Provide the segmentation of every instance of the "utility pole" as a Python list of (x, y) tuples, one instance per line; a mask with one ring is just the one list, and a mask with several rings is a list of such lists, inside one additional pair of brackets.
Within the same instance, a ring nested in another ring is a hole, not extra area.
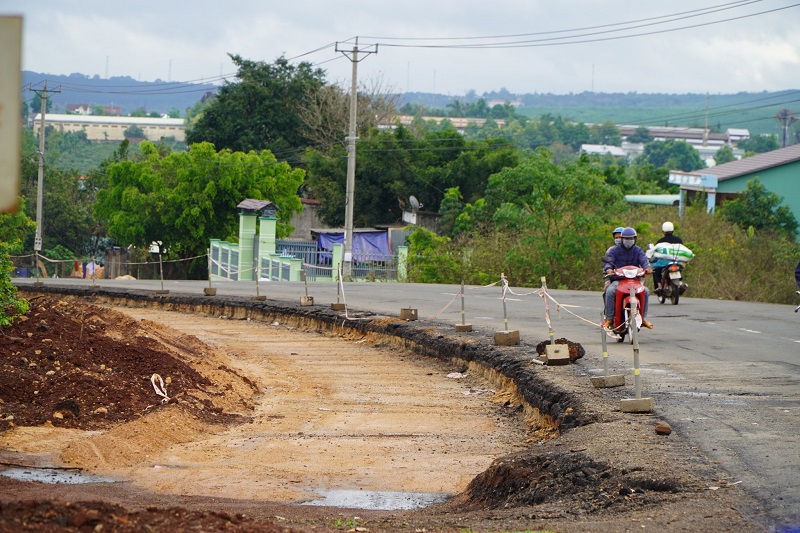
[(61, 88), (50, 90), (47, 89), (47, 81), (45, 81), (42, 90), (36, 90), (29, 84), (29, 89), (39, 95), (41, 102), (40, 123), (39, 148), (38, 152), (39, 160), (37, 190), (36, 235), (35, 233), (34, 249), (36, 253), (38, 263), (38, 253), (42, 248), (42, 235), (43, 187), (45, 140), (45, 119), (48, 93), (61, 93)]
[[(345, 228), (343, 268), (343, 279), (350, 279), (352, 272), (352, 256), (353, 232), (355, 176), (356, 152), (357, 98), (357, 67), (359, 60), (358, 36), (356, 37), (354, 47), (350, 50), (343, 50), (339, 48), (339, 43), (336, 43), (336, 51), (344, 54), (352, 63), (350, 106), (348, 135), (346, 139), (348, 156), (347, 163), (346, 198)], [(365, 55), (361, 60), (373, 53), (377, 53), (377, 45), (374, 45), (374, 50), (364, 51)]]
[(797, 119), (796, 115), (792, 111), (788, 109), (783, 109), (777, 113), (775, 117), (778, 122), (782, 125), (782, 146), (783, 148), (787, 147), (789, 138), (788, 132), (789, 128)]

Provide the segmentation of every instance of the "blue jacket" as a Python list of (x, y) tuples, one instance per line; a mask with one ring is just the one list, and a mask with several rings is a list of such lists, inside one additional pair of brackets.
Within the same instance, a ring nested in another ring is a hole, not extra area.
[(644, 269), (652, 268), (644, 252), (640, 247), (635, 245), (629, 249), (624, 248), (622, 244), (615, 246), (608, 250), (607, 255), (611, 261), (604, 263), (604, 270), (631, 265), (639, 266)]

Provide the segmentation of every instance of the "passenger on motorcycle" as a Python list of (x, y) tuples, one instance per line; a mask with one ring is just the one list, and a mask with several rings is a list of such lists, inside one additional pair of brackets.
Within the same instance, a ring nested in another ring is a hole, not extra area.
[[(674, 234), (674, 226), (672, 222), (667, 221), (662, 224), (662, 230), (663, 236), (655, 244), (663, 243), (683, 244), (682, 239)], [(660, 287), (662, 279), (662, 273), (663, 269), (670, 261), (658, 259), (655, 263), (652, 264), (654, 286), (657, 295), (661, 291)]]
[[(633, 228), (627, 227), (621, 233), (622, 243), (609, 249), (607, 255), (608, 262), (604, 263), (604, 271), (609, 275), (613, 274), (613, 268), (631, 265), (641, 267), (648, 273), (652, 272), (651, 266), (642, 249), (635, 244), (637, 236), (636, 232)], [(605, 307), (604, 312), (605, 320), (603, 326), (608, 328), (612, 326), (615, 307), (616, 293), (619, 280), (613, 280), (605, 292)], [(655, 326), (646, 319), (649, 306), (649, 291), (645, 285), (644, 307), (641, 311), (643, 320), (641, 325), (651, 330)]]

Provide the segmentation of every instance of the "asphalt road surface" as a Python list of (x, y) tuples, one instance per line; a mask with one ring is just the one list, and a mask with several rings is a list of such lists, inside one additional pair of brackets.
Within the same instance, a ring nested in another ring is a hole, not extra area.
[[(800, 525), (800, 317), (793, 306), (685, 298), (677, 306), (651, 299), (648, 318), (656, 327), (639, 333), (642, 396), (652, 398), (656, 412), (729, 473), (728, 483), (741, 483), (742, 488), (761, 501), (761, 507), (744, 511), (777, 529)], [(464, 321), (473, 325), (475, 335), (491, 335), (498, 331), (519, 330), (523, 344), (532, 346), (550, 337), (546, 305), (555, 338), (563, 337), (583, 345), (588, 355), (580, 368), (586, 368), (587, 376), (599, 374), (602, 348), (599, 324), (603, 304), (599, 292), (548, 290), (545, 299), (537, 289), (512, 287), (504, 294), (499, 284), (487, 287), (467, 286), (464, 291)], [(462, 322), (460, 286), (389, 283), (345, 283), (340, 291), (334, 283), (272, 282), (214, 282), (218, 295), (251, 297), (257, 294), (271, 299), (299, 303), (301, 295), (313, 296), (315, 304), (346, 303), (350, 312), (367, 311), (398, 317), (402, 308), (417, 309), (419, 320), (456, 324)], [(163, 289), (161, 281), (45, 279), (44, 284), (55, 285), (112, 287), (155, 291)], [(608, 339), (609, 365), (614, 374), (624, 373), (632, 383), (633, 346)], [(201, 294), (209, 282), (191, 281), (164, 281), (163, 288), (171, 293)], [(34, 283), (35, 279), (13, 279), (19, 287)], [(609, 394), (625, 395), (608, 388)]]

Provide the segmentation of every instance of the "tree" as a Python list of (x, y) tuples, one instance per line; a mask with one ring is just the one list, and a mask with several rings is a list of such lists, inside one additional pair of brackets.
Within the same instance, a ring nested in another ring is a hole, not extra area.
[(638, 126), (633, 135), (631, 135), (626, 139), (632, 143), (650, 143), (653, 139), (649, 132), (649, 129), (645, 126)]
[[(0, 326), (8, 326), (18, 317), (25, 314), (29, 308), (29, 303), (26, 299), (18, 297), (17, 292), (17, 287), (11, 283), (10, 274), (13, 269), (13, 264), (10, 259), (8, 242), (0, 241)], [(0, 214), (0, 218), (4, 215)]]
[(714, 156), (715, 163), (718, 165), (737, 160), (730, 145), (726, 144), (720, 148)]
[[(97, 217), (107, 223), (108, 234), (120, 244), (145, 247), (153, 241), (163, 241), (174, 259), (205, 255), (210, 238), (219, 238), (235, 242), (238, 231), (237, 205), (246, 198), (270, 200), (279, 207), (278, 235), (287, 235), (291, 229), (289, 223), (293, 213), (300, 211), (301, 205), (297, 192), (304, 179), (304, 171), (290, 168), (287, 163), (281, 163), (268, 151), (244, 153), (227, 150), (217, 152), (211, 143), (195, 143), (188, 152), (161, 154), (152, 142), (141, 142), (142, 161), (121, 160), (110, 164), (107, 171), (108, 187), (98, 192), (95, 212)], [(202, 277), (205, 273), (203, 260), (192, 275)]]
[(657, 167), (665, 167), (669, 170), (677, 170), (688, 172), (704, 168), (705, 164), (696, 149), (684, 141), (677, 141), (673, 139), (669, 139), (665, 141), (655, 141), (645, 145), (643, 155), (646, 161)]
[(592, 237), (599, 237), (599, 228), (610, 223), (625, 209), (622, 193), (618, 188), (608, 185), (603, 177), (595, 172), (585, 159), (563, 166), (558, 166), (552, 162), (552, 155), (548, 150), (541, 149), (523, 159), (517, 167), (504, 169), (490, 177), (486, 193), (487, 203), (494, 212), (493, 220), (499, 228), (518, 236), (518, 244), (509, 251), (507, 259), (515, 268), (514, 275), (518, 278), (533, 279), (544, 274), (557, 285), (570, 280), (570, 273), (592, 258)]
[(125, 130), (123, 134), (126, 139), (141, 139), (145, 138), (145, 133), (140, 127), (135, 125), (131, 125)]
[(25, 215), (25, 198), (20, 198), (18, 202), (19, 208), (16, 212), (0, 213), (0, 265), (0, 326), (6, 326), (11, 324), (15, 318), (27, 312), (29, 306), (27, 300), (19, 298), (17, 294), (17, 288), (11, 283), (10, 276), (13, 266), (10, 257), (10, 253), (19, 253), (22, 249), (22, 244), (35, 230), (35, 223)]
[(746, 151), (746, 152), (763, 153), (781, 148), (780, 147), (777, 136), (773, 134), (762, 134), (750, 136), (750, 137), (737, 142), (737, 147)]
[(187, 144), (208, 141), (221, 150), (225, 149), (238, 152), (269, 150), (282, 161), (293, 158), (309, 144), (299, 110), (310, 106), (309, 97), (324, 86), (324, 71), (312, 68), (310, 63), (303, 62), (296, 66), (290, 64), (286, 58), (281, 57), (271, 64), (246, 60), (237, 55), (230, 55), (231, 59), (238, 67), (237, 82), (223, 85), (216, 96), (187, 134)]
[(621, 146), (622, 142), (621, 134), (619, 128), (612, 121), (608, 120), (600, 124), (594, 124), (590, 130), (591, 134), (591, 139), (594, 144)]
[[(349, 129), (349, 113), (351, 98), (349, 94), (336, 85), (325, 85), (319, 88), (313, 87), (298, 110), (299, 117), (302, 123), (304, 137), (314, 146), (326, 148), (343, 142)], [(385, 88), (378, 79), (368, 84), (364, 84), (358, 89), (356, 127), (358, 132), (367, 132), (382, 123), (388, 123), (390, 118), (396, 115), (396, 106), (397, 94)]]
[(735, 199), (723, 203), (719, 210), (719, 214), (743, 229), (753, 228), (757, 230), (771, 230), (780, 232), (791, 240), (796, 238), (798, 223), (788, 206), (782, 205), (784, 198), (767, 190), (757, 177), (748, 181), (745, 190)]

